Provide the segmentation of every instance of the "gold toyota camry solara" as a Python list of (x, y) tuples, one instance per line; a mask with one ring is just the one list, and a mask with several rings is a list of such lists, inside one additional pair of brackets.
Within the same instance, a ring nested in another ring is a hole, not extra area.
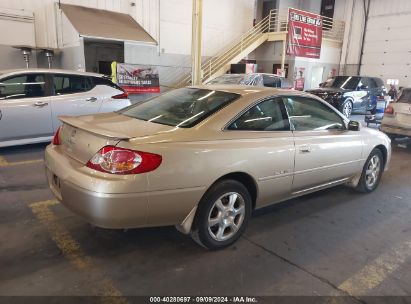
[(67, 208), (94, 225), (106, 228), (130, 228), (175, 225), (179, 231), (191, 235), (195, 241), (209, 249), (219, 249), (234, 243), (243, 232), (254, 209), (343, 183), (362, 192), (371, 192), (378, 186), (383, 171), (387, 169), (391, 154), (390, 139), (379, 131), (361, 127), (357, 122), (348, 120), (337, 110), (313, 95), (294, 91), (252, 87), (215, 85), (189, 87), (174, 90), (114, 113), (60, 118), (63, 124), (46, 150), (45, 162), (48, 179), (52, 192)]

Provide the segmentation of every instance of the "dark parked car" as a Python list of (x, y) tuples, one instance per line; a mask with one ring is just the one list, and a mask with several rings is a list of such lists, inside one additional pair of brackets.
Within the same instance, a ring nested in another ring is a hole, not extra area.
[(372, 110), (375, 106), (375, 102), (378, 98), (378, 96), (387, 96), (387, 90), (384, 85), (384, 82), (379, 78), (374, 77), (352, 76), (337, 76), (327, 80), (327, 81), (321, 84), (319, 89), (309, 90), (307, 92), (318, 96), (326, 101), (342, 112), (345, 116), (349, 117), (354, 112), (359, 112), (363, 113)]
[(275, 74), (263, 73), (250, 73), (248, 74), (225, 74), (217, 77), (208, 82), (207, 84), (238, 84), (258, 86), (263, 87), (261, 86), (287, 89), (293, 89), (293, 83), (286, 78)]

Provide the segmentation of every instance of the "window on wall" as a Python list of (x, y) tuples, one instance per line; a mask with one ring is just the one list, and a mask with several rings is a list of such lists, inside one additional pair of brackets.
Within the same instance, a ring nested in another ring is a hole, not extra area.
[(260, 103), (254, 106), (246, 112), (239, 118), (228, 127), (228, 130), (256, 131), (279, 131), (290, 130), (289, 123), (285, 109), (281, 98), (277, 97), (278, 98), (271, 98)]
[(321, 15), (326, 17), (333, 18), (334, 14), (335, 2), (335, 0), (322, 0), (321, 3), (321, 9), (320, 13)]
[(293, 96), (291, 97), (285, 97), (284, 100), (292, 127), (296, 131), (312, 131), (336, 129), (345, 130), (343, 119), (332, 109), (318, 100), (303, 97)]
[(26, 74), (22, 75), (11, 77), (0, 82), (0, 99), (11, 99), (30, 98), (41, 97), (45, 96), (45, 80), (43, 74)]

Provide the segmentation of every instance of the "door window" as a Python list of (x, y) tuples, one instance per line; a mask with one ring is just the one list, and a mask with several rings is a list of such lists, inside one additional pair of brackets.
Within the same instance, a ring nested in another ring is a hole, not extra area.
[(247, 111), (239, 118), (228, 127), (228, 130), (236, 130), (259, 131), (277, 131), (290, 130), (289, 123), (283, 103), (281, 98), (271, 98), (256, 105)]
[(1, 81), (0, 84), (0, 99), (15, 99), (26, 98), (41, 97), (45, 96), (45, 79), (43, 74), (25, 74), (22, 75), (11, 77)]
[(341, 130), (345, 129), (345, 125), (343, 119), (331, 108), (319, 101), (314, 99), (296, 96), (291, 97), (285, 97), (284, 100), (292, 127), (297, 131), (314, 131), (318, 130), (341, 129)]
[(90, 78), (82, 76), (74, 75), (54, 75), (53, 79), (55, 95), (61, 95), (77, 93), (86, 92), (91, 90), (93, 86)]

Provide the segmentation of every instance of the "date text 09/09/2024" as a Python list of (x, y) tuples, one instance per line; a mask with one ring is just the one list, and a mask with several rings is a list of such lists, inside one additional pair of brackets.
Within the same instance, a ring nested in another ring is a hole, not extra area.
[(214, 296), (198, 296), (194, 297), (182, 296), (173, 296), (169, 297), (150, 297), (150, 303), (163, 303), (161, 302), (168, 303), (258, 303), (258, 301), (255, 297), (239, 296), (234, 296), (230, 297), (220, 296), (212, 297)]

